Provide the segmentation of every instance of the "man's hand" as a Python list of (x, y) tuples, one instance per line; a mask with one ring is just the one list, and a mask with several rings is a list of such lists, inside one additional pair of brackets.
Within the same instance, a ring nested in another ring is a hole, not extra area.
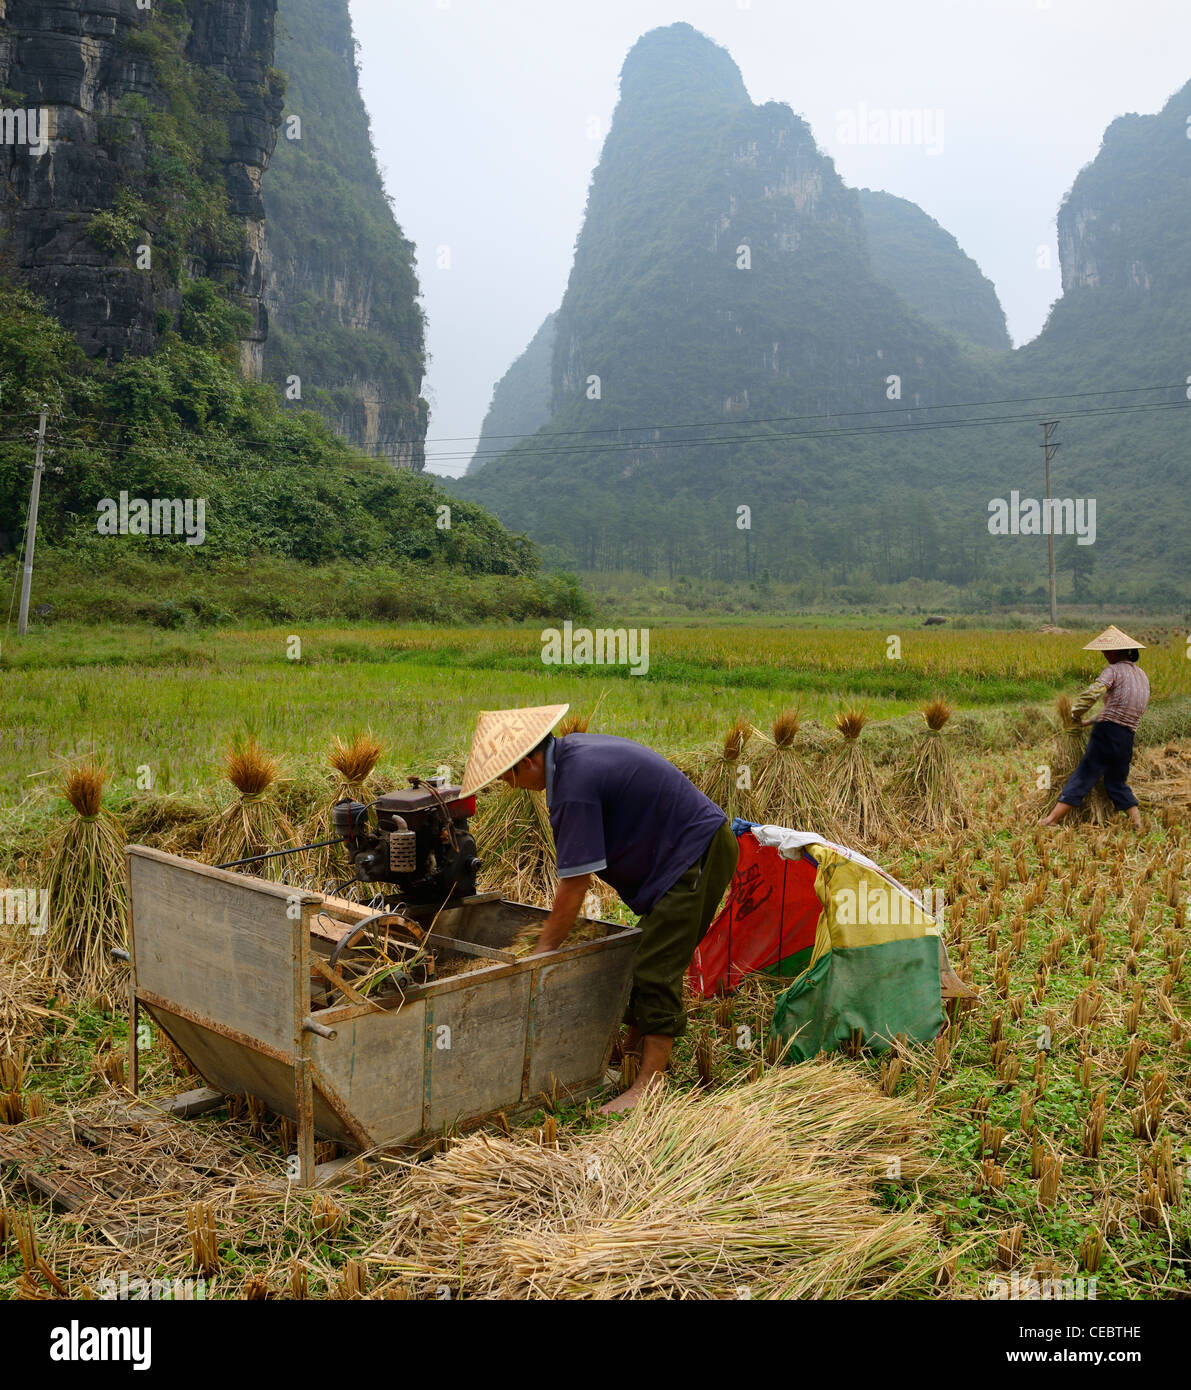
[(559, 880), (551, 910), (544, 924), (536, 945), (529, 955), (534, 956), (555, 950), (563, 943), (572, 930), (591, 882), (591, 874)]

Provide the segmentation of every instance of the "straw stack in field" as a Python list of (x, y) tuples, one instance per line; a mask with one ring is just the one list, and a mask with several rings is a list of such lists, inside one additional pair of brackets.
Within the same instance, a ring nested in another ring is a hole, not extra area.
[(1183, 745), (1173, 742), (1156, 749), (1144, 750), (1134, 761), (1131, 784), (1141, 800), (1150, 805), (1166, 809), (1185, 811), (1191, 804), (1191, 745)]
[[(378, 793), (374, 785), (374, 772), (385, 749), (369, 729), (347, 742), (335, 735), (327, 759), (334, 774), (335, 788), (329, 802), (317, 808), (301, 828), (302, 843), (315, 843), (333, 835), (331, 812), (335, 803), (344, 800), (355, 801), (368, 806)], [(300, 856), (302, 872), (318, 884), (342, 881), (351, 871), (345, 854), (340, 846), (325, 846)]]
[(888, 1153), (903, 1155), (903, 1172), (923, 1170), (915, 1158), (917, 1119), (903, 1102), (885, 1097), (837, 1061), (791, 1068), (783, 1066), (709, 1094), (655, 1089), (615, 1126), (545, 1145), (477, 1134), (427, 1163), (410, 1165), (397, 1214), (371, 1262), (435, 1284), (448, 1283), (470, 1297), (513, 1299), (725, 1298), (899, 1296), (925, 1287), (940, 1255), (921, 1208), (892, 1213), (875, 1202), (875, 1183), (885, 1173)]
[[(482, 869), (479, 876), (481, 891), (494, 891), (511, 900), (541, 906), (551, 906), (557, 886), (555, 844), (543, 793), (497, 784), (481, 797), (473, 828)], [(560, 740), (572, 733), (588, 733), (590, 717), (572, 710), (558, 725), (554, 736)], [(616, 899), (612, 892), (596, 878), (591, 886), (603, 906)]]
[(102, 993), (116, 973), (111, 949), (125, 945), (127, 916), (125, 833), (118, 819), (101, 804), (108, 771), (92, 756), (66, 769), (61, 789), (74, 814), (51, 830), (41, 854), (40, 886), (49, 892), (49, 922), (40, 940), (44, 944), (43, 969), (48, 975), (61, 971), (77, 984), (84, 997)]
[(476, 817), (472, 824), (481, 866), (478, 885), (481, 891), (493, 891), (510, 900), (540, 906), (548, 906), (552, 903), (557, 884), (555, 851), (552, 831), (543, 793), (497, 783), (480, 801)]
[(344, 742), (338, 735), (334, 738), (328, 760), (338, 779), (333, 801), (354, 800), (367, 804), (371, 797), (371, 783), (374, 771), (383, 753), (383, 746), (369, 730), (359, 734), (349, 742)]
[(944, 699), (939, 698), (929, 702), (922, 711), (925, 725), (912, 751), (911, 759), (894, 777), (888, 789), (889, 799), (899, 804), (907, 820), (918, 829), (933, 833), (964, 827), (967, 822), (962, 792), (949, 747), (942, 731), (954, 712)]
[[(38, 962), (33, 949), (36, 939), (31, 937), (27, 929), (32, 924), (27, 921), (10, 925), (6, 930), (0, 926), (0, 1072), (6, 1059), (19, 1054), (25, 1041), (41, 1033), (50, 1019), (66, 1017), (48, 1006), (52, 996), (60, 991), (52, 977), (48, 979), (43, 971), (49, 962)], [(0, 1074), (0, 1091), (16, 1089), (4, 1084), (4, 1078)], [(0, 891), (8, 886), (0, 878)]]
[[(212, 864), (224, 864), (252, 856), (295, 847), (301, 843), (297, 830), (281, 808), (275, 796), (279, 765), (252, 737), (229, 746), (224, 759), (226, 775), (238, 796), (210, 818), (204, 832), (202, 857)], [(293, 867), (292, 856), (245, 865), (238, 871), (279, 881)]]
[(787, 710), (774, 719), (772, 744), (768, 742), (757, 760), (757, 770), (753, 791), (755, 817), (764, 823), (800, 830), (815, 831), (832, 840), (838, 839), (838, 830), (827, 808), (826, 801), (797, 742), (801, 721), (797, 710)]
[(755, 768), (750, 753), (749, 745), (755, 731), (749, 719), (740, 714), (729, 727), (721, 746), (696, 754), (685, 771), (699, 789), (725, 811), (730, 821), (737, 816), (755, 820)]
[[(1053, 807), (1066, 780), (1078, 765), (1086, 748), (1090, 730), (1087, 725), (1075, 722), (1071, 699), (1064, 694), (1056, 700), (1056, 720), (1054, 731), (1045, 748), (1045, 759), (1050, 771), (1050, 786), (1038, 789), (1026, 804), (1032, 819), (1042, 815)], [(1079, 809), (1071, 812), (1066, 819), (1072, 824), (1082, 821), (1102, 826), (1113, 818), (1114, 809), (1102, 785), (1098, 783)]]
[(885, 844), (895, 823), (893, 813), (883, 793), (880, 778), (861, 741), (861, 734), (869, 718), (864, 710), (852, 709), (836, 714), (836, 726), (842, 737), (842, 742), (830, 757), (826, 768), (830, 812), (846, 837)]
[(203, 827), (210, 811), (202, 801), (170, 793), (151, 791), (142, 791), (131, 803), (123, 819), (130, 843), (149, 845), (178, 855), (195, 855), (201, 850)]

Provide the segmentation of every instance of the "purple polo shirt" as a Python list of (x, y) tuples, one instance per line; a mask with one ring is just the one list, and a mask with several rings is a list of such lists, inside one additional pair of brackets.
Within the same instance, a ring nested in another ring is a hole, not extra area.
[(725, 813), (661, 755), (634, 741), (611, 736), (574, 733), (553, 741), (546, 754), (546, 798), (556, 846), (558, 874), (561, 879), (596, 872), (638, 915), (644, 915), (704, 853), (717, 830), (726, 822)]

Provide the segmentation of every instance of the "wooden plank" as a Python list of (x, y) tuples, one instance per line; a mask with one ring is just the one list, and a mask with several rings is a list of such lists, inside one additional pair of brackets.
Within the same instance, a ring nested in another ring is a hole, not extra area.
[(227, 1098), (225, 1092), (209, 1087), (202, 1087), (181, 1094), (162, 1104), (161, 1108), (168, 1114), (178, 1118), (190, 1118), (207, 1113), (222, 1106)]
[(348, 923), (329, 922), (316, 913), (310, 927), (311, 935), (321, 940), (336, 944), (346, 936), (354, 929), (352, 924)]
[(518, 1103), (521, 1099), (529, 1001), (533, 971), (521, 970), (488, 981), (477, 975), (477, 984), (455, 991), (434, 994), (434, 1035), (428, 1038), (429, 1101), (423, 1119), (423, 1129), (429, 1133), (472, 1116)]
[(364, 1014), (342, 1022), (336, 1020), (337, 1039), (312, 1038), (312, 1055), (316, 1068), (316, 1099), (325, 1091), (328, 1104), (338, 1103), (375, 1145), (401, 1142), (421, 1133), (426, 1017), (426, 1003), (421, 999), (407, 1002), (400, 1011)]
[[(367, 1160), (357, 1155), (352, 1155), (317, 1165), (314, 1170), (314, 1178), (311, 1186), (316, 1189), (342, 1187), (354, 1182), (367, 1180), (370, 1169)], [(295, 1185), (283, 1179), (267, 1178), (254, 1183), (253, 1189), (284, 1196)]]
[(376, 909), (354, 902), (330, 895), (320, 895), (320, 909), (349, 923), (357, 923), (374, 914)]
[[(394, 929), (405, 929), (419, 942), (425, 934), (424, 929), (403, 914), (395, 913), (382, 913), (370, 908), (360, 908), (357, 914), (346, 920), (336, 920), (344, 915), (336, 908), (330, 915), (330, 920), (325, 910), (316, 909), (311, 915), (310, 931), (312, 936), (321, 940), (337, 943), (352, 932), (360, 923), (370, 918), (376, 917), (375, 926), (362, 939), (366, 939), (368, 934), (383, 935), (387, 924)], [(344, 907), (355, 908), (355, 904), (344, 904)], [(336, 903), (335, 899), (327, 899), (328, 903)]]
[(433, 932), (427, 938), (427, 944), (433, 948), (444, 949), (467, 956), (490, 959), (505, 964), (519, 964), (519, 958), (507, 951), (488, 947), (438, 934)]
[(136, 964), (134, 918), (132, 907), (131, 880), (131, 856), (125, 854), (124, 871), (127, 906), (127, 925), (126, 942), (129, 953), (128, 1004), (129, 1030), (128, 1045), (129, 1049), (128, 1078), (129, 1088), (134, 1096), (138, 1094), (140, 1077), (138, 1036), (139, 1008), (136, 992)]
[(312, 968), (328, 982), (341, 992), (347, 999), (356, 1004), (366, 1006), (376, 1011), (383, 1011), (379, 1005), (363, 996), (316, 955), (313, 955), (311, 961)]
[(586, 1082), (601, 1076), (606, 1065), (613, 1037), (624, 1013), (630, 988), (634, 939), (610, 938), (597, 955), (585, 954), (557, 961), (551, 953), (537, 959), (542, 962), (537, 971), (533, 1045), (526, 1090), (527, 1099), (550, 1089), (552, 1076), (562, 1085)]
[(528, 925), (543, 923), (548, 915), (548, 910), (500, 899), (482, 902), (469, 899), (456, 906), (449, 906), (439, 916), (437, 926), (442, 934), (470, 941), (475, 944), (505, 950)]
[(156, 864), (168, 867), (180, 867), (195, 878), (236, 887), (250, 884), (255, 892), (276, 898), (283, 906), (295, 898), (302, 904), (322, 904), (323, 895), (303, 889), (216, 868), (197, 860), (181, 857), (142, 845), (128, 845), (127, 850), (130, 860), (145, 864)]
[[(154, 1240), (153, 1230), (117, 1215), (140, 1202), (150, 1202), (171, 1184), (186, 1190), (194, 1186), (195, 1174), (161, 1159), (155, 1166), (153, 1185), (129, 1175), (116, 1154), (107, 1152), (107, 1144), (119, 1138), (119, 1128), (111, 1134), (70, 1123), (22, 1125), (0, 1133), (0, 1161), (9, 1164), (28, 1190), (44, 1195), (55, 1207), (98, 1229), (114, 1246), (123, 1249)], [(79, 1143), (75, 1133), (86, 1136), (86, 1142)], [(92, 1147), (98, 1141), (99, 1151)]]
[[(210, 1085), (228, 1094), (248, 1093), (257, 1096), (273, 1112), (297, 1121), (294, 1061), (271, 1057), (211, 1031), (192, 1021), (168, 1014), (154, 1006), (152, 1012)], [(356, 1142), (352, 1132), (322, 1100), (316, 1089), (314, 1099), (315, 1133), (349, 1145)]]
[(0, 1129), (0, 1161), (12, 1166), (26, 1185), (45, 1196), (60, 1209), (74, 1211), (94, 1197), (94, 1190), (84, 1184), (72, 1173), (47, 1171), (48, 1165), (61, 1162), (65, 1156), (81, 1148), (74, 1139), (71, 1125), (51, 1124), (32, 1127), (16, 1126)]
[[(130, 882), (135, 913), (137, 984), (142, 995), (149, 993), (280, 1050), (291, 1051), (297, 1046), (301, 1020), (308, 1008), (308, 970), (303, 972), (302, 999), (295, 998), (295, 937), (302, 924), (292, 916), (292, 903), (312, 897), (262, 880), (215, 871), (172, 855), (130, 851)], [(308, 951), (310, 938), (302, 933)]]

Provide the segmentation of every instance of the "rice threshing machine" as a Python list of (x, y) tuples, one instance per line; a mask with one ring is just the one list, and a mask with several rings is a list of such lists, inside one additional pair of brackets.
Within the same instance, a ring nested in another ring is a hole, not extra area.
[(476, 801), (436, 779), (413, 779), (411, 787), (382, 796), (370, 806), (341, 801), (331, 817), (357, 881), (382, 889), (370, 904), (208, 865), (141, 846), (129, 846), (130, 1080), (136, 1089), (138, 1015), (145, 1011), (210, 1084), (172, 1107), (178, 1115), (216, 1108), (226, 1096), (249, 1094), (297, 1125), (296, 1178), (314, 1184), (316, 1135), (358, 1152), (401, 1146), (494, 1116), (535, 1108), (544, 1095), (579, 1101), (602, 1086), (613, 1036), (627, 1000), (637, 929), (591, 920), (557, 951), (526, 955), (546, 911), (475, 890), (480, 865), (469, 823)]

